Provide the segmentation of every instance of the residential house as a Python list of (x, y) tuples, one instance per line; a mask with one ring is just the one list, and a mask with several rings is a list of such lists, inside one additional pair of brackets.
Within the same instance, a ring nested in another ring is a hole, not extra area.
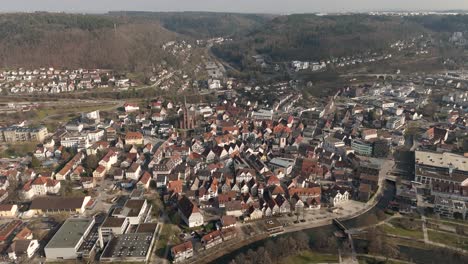
[(104, 166), (106, 169), (107, 172), (111, 167), (113, 165), (117, 163), (118, 159), (118, 154), (111, 150), (109, 150), (107, 154), (99, 161), (99, 165)]
[(204, 235), (201, 239), (201, 243), (204, 247), (206, 249), (213, 247), (221, 243), (222, 243), (222, 239), (221, 232), (220, 230), (216, 230)]
[(48, 177), (40, 176), (42, 177), (37, 177), (36, 179), (28, 181), (23, 187), (21, 192), (21, 196), (25, 199), (30, 199), (34, 197), (35, 196), (43, 196), (47, 194), (58, 194), (60, 190), (61, 186), (60, 181), (54, 180)]
[(127, 132), (125, 138), (125, 143), (129, 145), (143, 145), (144, 141), (144, 138), (142, 133), (138, 132)]
[(11, 261), (16, 261), (24, 256), (23, 260), (24, 259), (28, 259), (32, 258), (39, 248), (39, 244), (38, 240), (14, 240), (10, 246), (7, 251), (8, 253), (8, 257), (9, 257)]
[(14, 218), (17, 216), (18, 212), (18, 206), (15, 204), (0, 204), (0, 217), (7, 218)]
[(141, 175), (141, 165), (135, 162), (134, 162), (126, 172), (125, 171), (126, 177), (127, 179), (131, 179), (137, 181), (138, 181)]
[(183, 243), (172, 247), (171, 250), (171, 255), (174, 261), (174, 263), (178, 263), (190, 258), (193, 256), (193, 245), (191, 241), (187, 241)]
[(348, 201), (349, 201), (351, 195), (350, 194), (347, 189), (335, 185), (329, 188), (321, 190), (324, 195), (325, 199), (328, 200), (329, 205), (333, 207), (335, 207), (339, 206)]
[(148, 190), (150, 187), (150, 185), (152, 177), (150, 173), (148, 172), (144, 172), (142, 177), (140, 179), (137, 184), (137, 186), (141, 186), (146, 189)]
[(243, 215), (243, 211), (241, 201), (233, 200), (235, 201), (229, 201), (225, 203), (225, 209), (226, 215), (234, 216), (235, 217), (239, 217)]
[(93, 178), (94, 178), (99, 180), (104, 179), (105, 176), (107, 171), (106, 172), (106, 167), (105, 167), (101, 165), (100, 165), (94, 170), (93, 174)]
[(182, 196), (182, 197), (178, 202), (178, 210), (180, 215), (182, 219), (186, 224), (187, 226), (191, 227), (195, 227), (203, 225), (204, 222), (203, 217), (197, 205), (184, 196)]
[(125, 112), (129, 113), (139, 111), (139, 106), (137, 104), (127, 103), (125, 104), (124, 105)]

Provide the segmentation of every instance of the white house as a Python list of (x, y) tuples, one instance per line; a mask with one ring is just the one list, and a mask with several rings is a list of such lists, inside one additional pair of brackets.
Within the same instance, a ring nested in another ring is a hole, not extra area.
[(339, 190), (338, 192), (337, 190), (335, 197), (334, 195), (332, 202), (333, 200), (333, 206), (338, 206), (343, 203), (348, 201), (349, 199), (349, 192), (345, 190)]
[(193, 246), (191, 241), (187, 241), (183, 243), (172, 247), (171, 250), (171, 254), (174, 260), (174, 263), (176, 263), (184, 261), (184, 260), (192, 257), (193, 255)]
[(184, 222), (190, 227), (195, 227), (200, 226), (204, 224), (204, 220), (202, 215), (197, 205), (184, 196), (179, 200), (178, 205), (178, 210), (181, 217)]
[(60, 181), (54, 180), (50, 178), (46, 177), (39, 177), (37, 178), (29, 181), (24, 185), (22, 190), (21, 193), (23, 198), (26, 199), (30, 199), (35, 196), (43, 196), (47, 194), (58, 194), (61, 186)]
[(39, 248), (39, 244), (38, 240), (14, 240), (12, 244), (10, 246), (8, 250), (8, 257), (13, 261), (17, 260), (19, 257), (24, 256), (28, 258), (28, 259), (32, 257), (38, 249)]
[(134, 112), (139, 111), (139, 106), (136, 104), (126, 103), (124, 106), (125, 112), (129, 113), (130, 112)]
[(109, 170), (111, 167), (113, 165), (117, 163), (118, 156), (117, 153), (113, 152), (114, 151), (110, 151), (99, 161), (99, 165), (101, 165), (107, 169), (105, 170)]
[(127, 180), (128, 179), (139, 180), (141, 173), (141, 167), (139, 163), (134, 162), (126, 172), (125, 172)]

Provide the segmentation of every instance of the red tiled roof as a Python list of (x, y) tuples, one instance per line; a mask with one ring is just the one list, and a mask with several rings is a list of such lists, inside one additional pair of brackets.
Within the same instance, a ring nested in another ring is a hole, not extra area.
[(269, 177), (267, 183), (269, 185), (276, 185), (280, 183), (279, 178), (274, 175), (273, 175)]
[(29, 228), (25, 227), (19, 232), (18, 232), (16, 236), (15, 235), (15, 239), (22, 240), (22, 239), (26, 239), (32, 235), (33, 234), (31, 230)]
[(138, 132), (127, 132), (125, 138), (127, 140), (138, 139), (142, 139), (143, 137), (142, 133)]
[(141, 178), (140, 181), (141, 182), (146, 185), (151, 179), (151, 174), (149, 172), (145, 172)]
[(99, 173), (103, 173), (104, 172), (106, 168), (104, 167), (105, 166), (99, 165), (96, 169), (95, 171)]
[(208, 242), (212, 240), (216, 239), (216, 238), (221, 236), (221, 232), (220, 230), (216, 230), (214, 231), (213, 231), (207, 234), (200, 239), (203, 241), (204, 241)]
[(176, 180), (178, 181), (170, 181), (168, 184), (168, 190), (177, 193), (181, 193), (183, 188), (183, 182), (180, 180)]
[(193, 249), (193, 246), (191, 241), (188, 241), (183, 243), (172, 247), (171, 250), (174, 256), (182, 252)]
[(12, 207), (13, 209), (13, 204), (0, 204), (0, 211), (11, 211)]
[(47, 177), (42, 176), (37, 178), (30, 184), (35, 185), (39, 185), (54, 186), (60, 182)]
[(313, 196), (320, 195), (321, 193), (321, 188), (319, 187), (313, 187), (311, 188), (293, 188), (289, 189), (289, 195), (292, 196), (295, 194), (299, 195), (300, 196)]

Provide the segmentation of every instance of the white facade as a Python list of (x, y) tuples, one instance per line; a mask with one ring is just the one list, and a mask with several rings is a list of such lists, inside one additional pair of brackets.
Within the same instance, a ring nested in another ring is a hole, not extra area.
[(29, 244), (27, 247), (26, 252), (16, 252), (16, 250), (13, 250), (7, 254), (11, 261), (12, 260), (14, 261), (18, 259), (18, 255), (23, 254), (25, 254), (26, 255), (28, 259), (32, 257), (39, 248), (39, 244), (38, 240), (28, 240), (27, 242), (25, 241), (16, 241), (12, 243), (25, 243), (29, 242)]
[(349, 199), (349, 194), (346, 190), (342, 195), (339, 191), (333, 199), (333, 206), (337, 206), (343, 203), (348, 201)]
[(104, 137), (104, 130), (97, 130), (95, 131), (90, 132), (87, 134), (87, 138), (91, 143), (96, 142), (100, 140)]

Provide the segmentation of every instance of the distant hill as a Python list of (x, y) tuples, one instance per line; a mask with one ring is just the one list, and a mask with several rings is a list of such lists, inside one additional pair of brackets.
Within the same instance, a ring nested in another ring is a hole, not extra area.
[(241, 14), (207, 13), (163, 13), (141, 12), (114, 12), (102, 15), (86, 15), (37, 12), (39, 13), (30, 13), (0, 14), (0, 67), (29, 67), (50, 66), (70, 68), (74, 67), (107, 68), (137, 71), (160, 62), (168, 56), (160, 48), (163, 43), (179, 38), (186, 38), (191, 39), (233, 35), (246, 33), (262, 25), (269, 20), (269, 16)]
[(218, 37), (223, 36), (223, 37), (247, 33), (262, 26), (276, 16), (271, 15), (255, 14), (223, 13), (199, 12), (110, 12), (110, 16), (125, 17), (134, 20), (158, 20), (166, 29), (195, 38)]
[(420, 16), (410, 17), (404, 18), (412, 23), (416, 23), (431, 31), (441, 33), (464, 32), (468, 32), (468, 15), (452, 15), (448, 16), (434, 15), (429, 16)]
[(439, 15), (407, 17), (375, 16), (359, 14), (351, 15), (318, 16), (311, 14), (296, 14), (298, 15), (281, 16), (274, 18), (230, 44), (214, 47), (213, 52), (220, 57), (242, 69), (249, 62), (247, 57), (258, 53), (268, 55), (274, 61), (309, 60), (316, 60), (328, 57), (349, 56), (368, 51), (380, 51), (388, 49), (389, 45), (398, 40), (403, 40), (423, 34), (429, 34), (445, 41), (455, 31), (468, 32), (468, 15), (447, 16)]
[(365, 51), (386, 49), (391, 42), (424, 33), (447, 35), (455, 31), (468, 32), (468, 16), (445, 16), (401, 17), (357, 15), (335, 16), (319, 16), (308, 14), (281, 16), (246, 14), (196, 12), (170, 13), (133, 12), (113, 12), (108, 14), (96, 15), (63, 14), (57, 13), (34, 13), (0, 14), (0, 67), (22, 67), (37, 66), (108, 68), (136, 71), (147, 68), (164, 60), (171, 61), (161, 49), (162, 43), (180, 38), (194, 40), (194, 39), (224, 36), (233, 37), (234, 43), (213, 47), (213, 53), (240, 68), (246, 63), (246, 58), (258, 53), (265, 54), (275, 61), (302, 60), (313, 60), (331, 56), (351, 55)]
[(318, 16), (310, 14), (277, 17), (269, 22), (259, 29), (234, 43), (214, 49), (215, 53), (222, 57), (235, 62), (240, 62), (236, 52), (246, 54), (245, 49), (249, 50), (253, 53), (268, 54), (274, 61), (297, 60), (315, 60), (330, 56), (342, 56), (351, 55), (369, 50), (380, 50), (388, 47), (391, 42), (419, 34), (426, 31), (424, 27), (415, 23), (395, 17), (382, 17), (362, 15), (332, 16)]

